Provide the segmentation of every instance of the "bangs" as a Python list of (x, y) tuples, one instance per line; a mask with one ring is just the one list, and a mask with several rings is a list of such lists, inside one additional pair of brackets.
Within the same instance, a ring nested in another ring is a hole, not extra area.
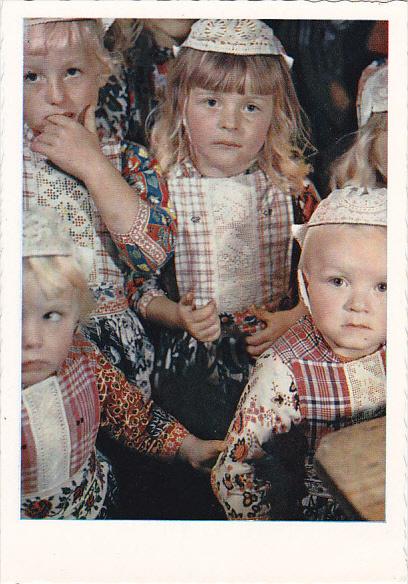
[(64, 49), (72, 45), (81, 44), (92, 45), (95, 41), (99, 44), (95, 23), (89, 19), (82, 21), (63, 21), (49, 22), (42, 24), (26, 25), (24, 43), (26, 52), (33, 54), (42, 54), (48, 52), (53, 49)]
[(282, 64), (279, 56), (269, 55), (254, 55), (246, 56), (221, 53), (200, 51), (193, 49), (182, 49), (178, 57), (179, 63), (184, 68), (186, 89), (190, 90), (197, 87), (211, 91), (243, 94), (248, 93), (258, 95), (269, 95), (275, 92), (276, 85), (283, 82)]

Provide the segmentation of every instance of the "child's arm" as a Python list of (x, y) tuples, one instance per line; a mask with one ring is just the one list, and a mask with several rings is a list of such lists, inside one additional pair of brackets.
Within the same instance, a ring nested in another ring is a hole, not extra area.
[(259, 358), (251, 378), (242, 395), (233, 421), (230, 426), (226, 439), (226, 448), (219, 458), (212, 472), (211, 482), (215, 494), (224, 508), (228, 519), (268, 519), (270, 504), (267, 499), (271, 484), (256, 476), (256, 460), (262, 458), (265, 453), (263, 446), (269, 442), (272, 448), (274, 435), (289, 432), (292, 423), (298, 424), (301, 418), (293, 376), (277, 355), (271, 350)]
[(113, 438), (136, 450), (141, 453), (154, 456), (162, 459), (171, 459), (177, 456), (190, 464), (194, 468), (208, 472), (225, 444), (219, 440), (202, 440), (189, 433), (187, 429), (172, 416), (164, 411), (150, 400), (146, 402), (137, 388), (129, 383), (121, 372), (105, 359), (99, 351), (95, 350), (97, 363), (96, 372), (97, 384), (101, 406), (101, 427), (105, 427)]
[(302, 301), (294, 308), (286, 311), (270, 312), (265, 309), (259, 308), (254, 308), (253, 312), (257, 319), (265, 323), (265, 328), (251, 335), (246, 338), (247, 348), (248, 353), (253, 357), (257, 357), (270, 347), (276, 339), (286, 332), (298, 319), (307, 314), (307, 310)]
[(145, 315), (147, 319), (166, 327), (173, 328), (179, 328), (185, 330), (193, 337), (202, 342), (212, 342), (219, 338), (221, 331), (221, 325), (215, 302), (211, 301), (202, 308), (196, 308), (194, 304), (194, 294), (190, 292), (183, 296), (178, 303), (171, 300), (164, 295), (153, 297), (150, 301), (145, 310)]
[(151, 164), (144, 174), (140, 168), (141, 162), (136, 156), (131, 156), (134, 168), (128, 162), (124, 171), (125, 175), (133, 170), (139, 177), (129, 177), (132, 187), (101, 151), (95, 125), (94, 108), (88, 107), (85, 112), (83, 125), (76, 121), (61, 115), (50, 116), (42, 133), (33, 140), (31, 149), (46, 156), (55, 164), (84, 183), (94, 201), (103, 220), (119, 248), (124, 259), (132, 269), (141, 269), (145, 272), (154, 271), (164, 264), (173, 251), (175, 226), (173, 218), (167, 207), (167, 190), (164, 194), (160, 188), (167, 189)]

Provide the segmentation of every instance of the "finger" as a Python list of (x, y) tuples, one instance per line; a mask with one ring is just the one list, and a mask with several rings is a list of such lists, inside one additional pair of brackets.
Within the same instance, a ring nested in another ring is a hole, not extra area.
[(65, 127), (63, 128), (69, 127), (73, 124), (77, 123), (76, 120), (75, 120), (70, 117), (60, 114), (56, 114), (54, 115), (49, 116), (45, 119), (50, 123), (56, 125), (54, 126)]
[(254, 357), (258, 357), (268, 349), (270, 348), (270, 347), (273, 343), (273, 341), (268, 341), (266, 342), (261, 344), (257, 346), (247, 346), (247, 352), (250, 356)]
[(267, 321), (274, 315), (271, 312), (263, 308), (258, 307), (254, 307), (253, 309), (253, 313), (259, 321), (260, 320)]
[(180, 303), (184, 306), (192, 306), (194, 300), (194, 296), (193, 292), (188, 292), (188, 293), (182, 296), (180, 300)]
[(251, 335), (248, 335), (245, 340), (246, 340), (246, 344), (250, 346), (257, 346), (261, 344), (270, 340), (271, 335), (271, 331), (267, 328), (268, 329), (261, 330)]
[(206, 320), (211, 319), (214, 323), (217, 317), (218, 320), (218, 316), (215, 303), (211, 301), (206, 305), (195, 309), (194, 313), (194, 317), (196, 322), (200, 322)]
[(97, 131), (95, 115), (95, 106), (91, 105), (88, 105), (84, 111), (83, 118), (83, 124), (85, 128), (89, 131), (94, 134), (97, 134)]
[(219, 337), (221, 333), (220, 327), (218, 326), (214, 326), (216, 327), (212, 327), (205, 332), (201, 333), (200, 338), (202, 342), (211, 342), (216, 341)]

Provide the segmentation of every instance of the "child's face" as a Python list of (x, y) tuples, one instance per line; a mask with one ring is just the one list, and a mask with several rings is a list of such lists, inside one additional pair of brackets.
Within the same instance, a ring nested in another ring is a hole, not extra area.
[(22, 345), (22, 382), (24, 386), (29, 386), (44, 380), (54, 374), (59, 368), (65, 359), (72, 342), (73, 334), (78, 321), (79, 311), (78, 304), (73, 287), (67, 280), (63, 294), (53, 298), (48, 298), (43, 292), (37, 277), (31, 270), (25, 270), (23, 292)]
[(196, 88), (191, 91), (188, 101), (186, 111), (187, 123), (190, 136), (192, 152), (198, 169), (204, 176), (213, 177), (226, 177), (235, 175), (245, 171), (256, 159), (265, 142), (272, 119), (273, 104), (271, 95), (257, 95), (230, 93), (219, 93)]
[(32, 130), (36, 132), (41, 132), (47, 117), (56, 114), (60, 114), (81, 121), (81, 117), (86, 107), (97, 103), (99, 89), (102, 83), (99, 66), (96, 61), (80, 43), (72, 43), (65, 47), (54, 47), (49, 52), (24, 55), (24, 119)]
[(303, 269), (306, 280), (312, 315), (316, 326), (335, 353), (347, 358), (359, 358), (376, 351), (386, 338), (386, 229), (345, 226), (325, 226), (310, 229), (319, 229), (310, 242), (308, 261)]

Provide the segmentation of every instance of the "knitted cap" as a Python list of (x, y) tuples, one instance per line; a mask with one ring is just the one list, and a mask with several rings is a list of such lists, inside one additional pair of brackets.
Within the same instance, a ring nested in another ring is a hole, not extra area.
[(67, 227), (61, 219), (59, 215), (54, 209), (45, 207), (36, 207), (24, 212), (23, 227), (23, 257), (56, 256), (72, 256), (78, 261), (86, 276), (88, 276), (92, 268), (93, 260), (92, 250), (77, 247), (72, 240)]
[(294, 60), (286, 54), (282, 45), (274, 34), (272, 29), (261, 21), (246, 19), (201, 19), (193, 24), (189, 35), (180, 47), (187, 47), (203, 51), (218, 52), (239, 55), (282, 55), (290, 69)]
[(356, 101), (358, 124), (360, 127), (367, 123), (370, 117), (373, 113), (384, 112), (388, 111), (388, 64), (378, 65), (378, 62), (372, 62), (363, 72), (360, 79), (358, 88), (357, 103)]
[(348, 186), (342, 189), (335, 190), (325, 199), (321, 201), (307, 224), (292, 226), (292, 233), (302, 246), (308, 229), (313, 226), (335, 224), (349, 224), (372, 225), (386, 226), (387, 222), (386, 207), (387, 189), (383, 188), (360, 188)]

